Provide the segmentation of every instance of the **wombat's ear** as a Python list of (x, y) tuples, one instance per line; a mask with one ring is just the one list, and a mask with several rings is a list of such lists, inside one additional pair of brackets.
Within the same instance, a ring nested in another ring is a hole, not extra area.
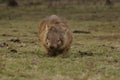
[(47, 31), (48, 29), (48, 25), (46, 23), (45, 28)]
[(67, 25), (63, 23), (61, 23), (61, 24), (62, 28), (65, 32), (68, 28), (66, 27)]

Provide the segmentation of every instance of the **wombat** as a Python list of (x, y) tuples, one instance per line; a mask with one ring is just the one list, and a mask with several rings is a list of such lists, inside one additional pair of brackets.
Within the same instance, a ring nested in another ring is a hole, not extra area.
[(67, 23), (65, 20), (55, 15), (52, 15), (48, 17), (41, 21), (40, 27), (39, 30), (39, 39), (41, 43), (45, 48), (47, 52), (47, 55), (51, 56), (55, 56), (59, 54), (61, 54), (68, 51), (70, 48), (72, 41), (73, 37), (72, 36), (72, 32)]

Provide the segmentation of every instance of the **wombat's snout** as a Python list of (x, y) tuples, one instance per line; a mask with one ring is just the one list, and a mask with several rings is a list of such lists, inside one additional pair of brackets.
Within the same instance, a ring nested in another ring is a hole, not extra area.
[(50, 46), (50, 49), (55, 49), (55, 47), (54, 46)]
[(52, 49), (56, 49), (57, 47), (57, 45), (50, 45), (50, 47), (48, 48)]

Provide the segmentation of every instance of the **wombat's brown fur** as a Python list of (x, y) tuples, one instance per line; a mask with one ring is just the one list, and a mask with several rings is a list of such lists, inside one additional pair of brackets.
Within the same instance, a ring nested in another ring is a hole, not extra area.
[(65, 52), (68, 51), (72, 42), (72, 33), (67, 23), (68, 22), (66, 22), (62, 19), (55, 15), (52, 15), (48, 17), (43, 20), (40, 25), (39, 32), (39, 39), (40, 41), (47, 51), (47, 54), (50, 56), (54, 56)]

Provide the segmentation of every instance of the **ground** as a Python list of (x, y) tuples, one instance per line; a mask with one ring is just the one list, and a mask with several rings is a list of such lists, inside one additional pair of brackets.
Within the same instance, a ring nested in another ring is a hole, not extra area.
[[(13, 8), (0, 7), (0, 80), (55, 80), (120, 80), (120, 14), (120, 5), (115, 5), (111, 7), (107, 6), (86, 6), (74, 7), (62, 9), (49, 9), (44, 7), (38, 6), (25, 6), (21, 7)], [(67, 19), (69, 25), (72, 29), (72, 31), (76, 30), (80, 31), (84, 31), (80, 33), (73, 33), (74, 39), (73, 37), (73, 42), (71, 48), (71, 50), (67, 53), (54, 57), (50, 57), (46, 56), (44, 48), (41, 45), (38, 40), (38, 30), (40, 22), (44, 17), (51, 15), (52, 14), (56, 14), (61, 16)], [(87, 33), (84, 32), (89, 32)]]

